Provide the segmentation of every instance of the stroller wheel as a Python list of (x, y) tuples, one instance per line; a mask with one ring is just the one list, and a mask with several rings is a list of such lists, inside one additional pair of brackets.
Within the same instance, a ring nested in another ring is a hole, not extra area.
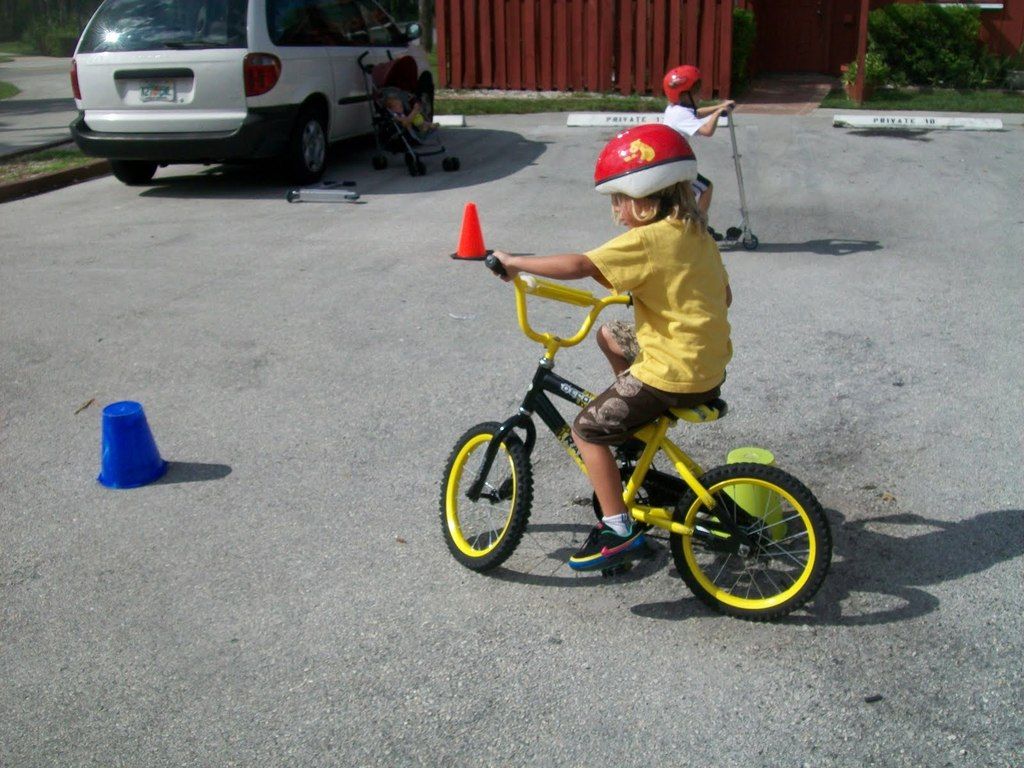
[(386, 169), (388, 165), (388, 161), (386, 156), (382, 154), (375, 154), (372, 159), (372, 165), (375, 170), (382, 170)]
[(426, 168), (425, 163), (421, 160), (417, 159), (416, 164), (417, 175), (426, 175)]
[(444, 171), (453, 172), (459, 170), (460, 166), (460, 160), (456, 157), (448, 157), (443, 160), (442, 165)]
[(418, 175), (418, 160), (414, 154), (410, 153), (405, 153), (405, 161), (409, 174), (414, 177)]

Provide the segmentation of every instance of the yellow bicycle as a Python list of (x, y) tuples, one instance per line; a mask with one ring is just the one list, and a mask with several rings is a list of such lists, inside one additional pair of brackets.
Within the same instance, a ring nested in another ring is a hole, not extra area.
[[(831, 560), (831, 531), (820, 504), (804, 484), (779, 468), (759, 463), (731, 463), (705, 471), (665, 435), (678, 420), (703, 424), (725, 416), (727, 403), (718, 399), (696, 407), (675, 409), (639, 431), (635, 439), (615, 451), (624, 484), (623, 498), (630, 514), (639, 524), (668, 531), (673, 560), (680, 576), (698, 599), (723, 613), (750, 620), (766, 620), (784, 616), (808, 601), (822, 585)], [(488, 572), (512, 556), (528, 525), (533, 497), (531, 455), (537, 432), (532, 417), (536, 414), (586, 474), (569, 426), (548, 397), (550, 393), (583, 408), (595, 395), (552, 372), (557, 351), (577, 345), (588, 335), (601, 311), (610, 306), (630, 303), (628, 295), (597, 297), (591, 292), (532, 277), (518, 277), (513, 280), (519, 325), (525, 335), (546, 349), (518, 412), (503, 422), (478, 423), (459, 438), (448, 459), (441, 490), (440, 517), (444, 538), (455, 559), (473, 571)], [(577, 333), (568, 339), (536, 331), (528, 323), (527, 294), (563, 302), (590, 310)], [(666, 457), (677, 474), (659, 471), (652, 466), (657, 455)], [(501, 268), (492, 257), (487, 266)]]

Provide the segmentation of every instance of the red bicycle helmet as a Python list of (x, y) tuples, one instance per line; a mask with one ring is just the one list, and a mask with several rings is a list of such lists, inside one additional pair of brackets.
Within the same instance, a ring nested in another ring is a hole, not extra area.
[(678, 104), (682, 95), (692, 89), (701, 78), (701, 73), (697, 67), (690, 65), (683, 65), (669, 70), (665, 75), (663, 81), (663, 91), (672, 104)]
[(604, 194), (622, 193), (632, 198), (643, 198), (678, 183), (695, 179), (697, 175), (697, 161), (692, 149), (684, 137), (672, 128), (662, 124), (644, 124), (621, 132), (605, 146), (598, 158), (594, 173), (595, 191)]

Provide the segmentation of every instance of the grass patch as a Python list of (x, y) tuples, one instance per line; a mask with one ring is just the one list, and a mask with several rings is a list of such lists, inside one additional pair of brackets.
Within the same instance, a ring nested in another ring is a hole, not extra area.
[(21, 92), (17, 87), (10, 83), (4, 81), (0, 81), (0, 100), (7, 99), (17, 95)]
[(55, 148), (20, 156), (0, 163), (0, 183), (8, 183), (27, 180), (31, 178), (87, 165), (95, 162), (96, 158), (85, 156), (76, 148)]
[(530, 96), (518, 96), (492, 95), (485, 91), (450, 94), (441, 93), (435, 99), (435, 113), (472, 115), (495, 114), (520, 114), (550, 112), (602, 111), (623, 112), (664, 112), (665, 99), (639, 96), (626, 97), (608, 94), (537, 94)]
[(821, 103), (822, 108), (839, 109), (944, 111), (987, 113), (1024, 113), (1024, 93), (1012, 91), (988, 90), (959, 91), (950, 89), (888, 89), (878, 90), (859, 107), (848, 99), (841, 88), (834, 88)]

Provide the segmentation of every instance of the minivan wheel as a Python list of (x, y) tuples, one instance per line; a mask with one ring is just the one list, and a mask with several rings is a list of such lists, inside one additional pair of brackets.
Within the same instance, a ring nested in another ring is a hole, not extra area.
[(326, 164), (327, 148), (326, 131), (323, 118), (318, 110), (310, 106), (301, 111), (292, 132), (288, 147), (283, 157), (288, 175), (295, 183), (304, 184), (315, 182), (320, 179), (324, 172)]
[(144, 161), (109, 160), (113, 175), (120, 181), (129, 186), (145, 184), (151, 181), (157, 169), (157, 163)]

